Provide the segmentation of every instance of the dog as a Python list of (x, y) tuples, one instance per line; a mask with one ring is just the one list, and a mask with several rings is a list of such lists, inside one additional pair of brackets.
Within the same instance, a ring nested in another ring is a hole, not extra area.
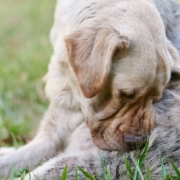
[[(161, 17), (157, 10), (153, 1), (137, 0), (101, 0), (97, 2), (93, 0), (87, 1), (82, 0), (78, 1), (72, 0), (58, 0), (57, 7), (55, 13), (55, 21), (51, 33), (51, 40), (54, 50), (49, 67), (48, 73), (45, 78), (46, 84), (45, 90), (50, 102), (49, 107), (45, 114), (40, 126), (38, 133), (32, 141), (26, 145), (18, 149), (0, 157), (0, 176), (5, 177), (9, 176), (10, 168), (13, 162), (15, 170), (22, 167), (33, 167), (44, 160), (52, 157), (57, 153), (68, 149), (74, 145), (74, 150), (78, 146), (78, 142), (73, 143), (74, 136), (73, 132), (80, 126), (84, 125), (84, 129), (87, 129), (84, 123), (88, 126), (92, 138), (90, 138), (88, 129), (84, 134), (82, 130), (82, 138), (88, 135), (87, 142), (93, 140), (91, 145), (94, 149), (94, 144), (99, 148), (103, 150), (124, 152), (132, 150), (137, 144), (145, 145), (147, 137), (151, 134), (154, 127), (156, 113), (157, 109), (155, 104), (160, 101), (166, 88), (170, 88), (179, 84), (180, 76), (180, 62), (178, 53), (166, 36), (171, 40), (169, 36), (173, 36), (173, 32), (169, 33), (168, 28), (166, 34), (164, 26), (166, 21), (168, 26), (168, 18), (164, 17), (164, 25)], [(46, 166), (42, 166), (41, 172), (45, 172)], [(175, 46), (178, 42), (172, 40)], [(81, 136), (80, 132), (75, 135)], [(69, 159), (70, 163), (75, 161)], [(51, 166), (52, 161), (47, 164)], [(37, 174), (41, 177), (41, 173)]]
[[(67, 179), (75, 179), (77, 166), (81, 167), (93, 176), (96, 180), (100, 180), (104, 179), (102, 168), (102, 159), (104, 159), (104, 168), (110, 167), (111, 179), (116, 180), (121, 179), (129, 179), (126, 166), (124, 162), (124, 156), (129, 160), (132, 170), (135, 166), (133, 162), (132, 157), (137, 158), (137, 152), (135, 151), (128, 152), (118, 151), (103, 151), (97, 148), (92, 141), (90, 132), (86, 124), (84, 123), (78, 127), (73, 134), (73, 138), (71, 140), (70, 145), (66, 151), (60, 154), (36, 169), (29, 175), (34, 178), (34, 174), (41, 179), (46, 180), (55, 179), (53, 180), (58, 180), (61, 175), (66, 164), (68, 164), (68, 170)], [(165, 89), (163, 95), (162, 99), (155, 105), (157, 110), (156, 117), (156, 124), (154, 130), (153, 130), (149, 140), (149, 148), (148, 152), (141, 170), (145, 176), (148, 166), (149, 168), (152, 179), (161, 180), (162, 166), (161, 168), (160, 157), (163, 159), (165, 169), (167, 174), (174, 173), (174, 171), (168, 160), (169, 158), (179, 169), (180, 159), (180, 121), (179, 123), (180, 112), (179, 108), (180, 104), (180, 86), (174, 86), (169, 89)], [(84, 180), (86, 179), (84, 175), (78, 172), (79, 179)]]

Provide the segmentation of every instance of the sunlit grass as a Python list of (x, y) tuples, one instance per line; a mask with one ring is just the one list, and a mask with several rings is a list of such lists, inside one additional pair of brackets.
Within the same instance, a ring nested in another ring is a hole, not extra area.
[(35, 1), (31, 0), (0, 0), (0, 20), (1, 24), (0, 33), (0, 103), (0, 141), (2, 145), (11, 144), (12, 140), (12, 133), (17, 139), (17, 141), (26, 141), (29, 136), (29, 132), (33, 130), (37, 125), (47, 106), (47, 101), (44, 94), (42, 78), (45, 75), (52, 50), (49, 39), (49, 35), (50, 29), (53, 23), (53, 13), (55, 5), (55, 0), (48, 1), (44, 0)]

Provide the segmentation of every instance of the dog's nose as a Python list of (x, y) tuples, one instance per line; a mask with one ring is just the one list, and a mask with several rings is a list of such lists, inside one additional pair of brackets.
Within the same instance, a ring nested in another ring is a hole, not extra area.
[(140, 136), (130, 135), (132, 134), (128, 134), (124, 135), (124, 142), (129, 146), (131, 150), (138, 149), (140, 149), (144, 147), (147, 141), (148, 137), (147, 135)]

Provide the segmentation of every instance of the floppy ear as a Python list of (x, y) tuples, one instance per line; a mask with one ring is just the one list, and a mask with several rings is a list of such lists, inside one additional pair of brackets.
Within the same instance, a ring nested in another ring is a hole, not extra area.
[(171, 57), (172, 62), (171, 63), (171, 77), (169, 83), (168, 82), (167, 87), (175, 86), (176, 85), (180, 85), (180, 57), (176, 49), (168, 39), (167, 42), (168, 51)]
[(69, 61), (76, 76), (79, 86), (83, 93), (86, 98), (91, 98), (95, 96), (102, 88), (106, 81), (111, 67), (111, 61), (114, 54), (116, 50), (123, 50), (129, 47), (129, 41), (127, 37), (123, 36), (114, 31), (107, 28), (84, 27), (83, 29), (77, 30), (71, 34), (67, 36), (64, 40), (66, 45), (68, 57)]

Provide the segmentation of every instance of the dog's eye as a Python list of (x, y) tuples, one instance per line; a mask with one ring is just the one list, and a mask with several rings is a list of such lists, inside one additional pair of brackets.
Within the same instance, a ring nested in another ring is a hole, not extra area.
[(135, 92), (133, 91), (134, 92), (131, 91), (127, 92), (129, 91), (120, 90), (119, 92), (119, 96), (122, 97), (129, 99), (133, 99), (135, 96)]

